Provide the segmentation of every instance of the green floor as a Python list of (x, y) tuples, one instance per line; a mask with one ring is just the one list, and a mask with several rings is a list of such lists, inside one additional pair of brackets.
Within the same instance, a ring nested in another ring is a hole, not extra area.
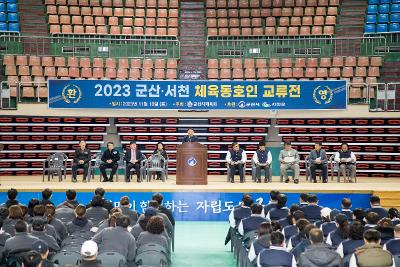
[(230, 251), (230, 244), (224, 247), (224, 242), (228, 227), (228, 222), (177, 222), (175, 227), (176, 231), (175, 251), (172, 258), (173, 267), (198, 267), (202, 266), (213, 267), (235, 267), (236, 264)]

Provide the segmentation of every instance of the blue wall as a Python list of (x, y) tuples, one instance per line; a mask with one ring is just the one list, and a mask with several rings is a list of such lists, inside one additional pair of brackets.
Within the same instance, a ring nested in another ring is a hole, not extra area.
[[(164, 206), (172, 210), (176, 219), (180, 221), (227, 221), (229, 214), (231, 208), (241, 202), (242, 193), (208, 192), (162, 192), (164, 199)], [(351, 199), (353, 203), (353, 208), (358, 207), (367, 208), (369, 205), (369, 200), (370, 194), (362, 193), (322, 193), (317, 194), (320, 200), (319, 205), (326, 206), (332, 208), (340, 208), (341, 199), (347, 197)], [(148, 200), (150, 200), (153, 192), (108, 192), (105, 197), (114, 202), (117, 207), (119, 199), (123, 196), (128, 195), (131, 200), (132, 208), (141, 213), (147, 206)], [(20, 192), (18, 196), (19, 201), (26, 205), (31, 198), (41, 198), (41, 192)], [(250, 193), (257, 202), (265, 204), (269, 201), (269, 193)], [(93, 196), (93, 192), (78, 192), (77, 197), (78, 201), (82, 203), (88, 203)], [(56, 205), (65, 200), (65, 194), (62, 192), (54, 192), (52, 200)], [(288, 205), (299, 202), (299, 193), (287, 193), (288, 201)], [(7, 197), (6, 192), (0, 192), (0, 202), (4, 203)]]

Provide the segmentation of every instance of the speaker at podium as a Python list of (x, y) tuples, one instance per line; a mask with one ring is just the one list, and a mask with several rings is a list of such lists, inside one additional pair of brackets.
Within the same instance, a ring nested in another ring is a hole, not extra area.
[(207, 154), (207, 147), (197, 142), (187, 142), (177, 146), (177, 156), (176, 171), (176, 184), (181, 185), (208, 185), (207, 175), (208, 171)]

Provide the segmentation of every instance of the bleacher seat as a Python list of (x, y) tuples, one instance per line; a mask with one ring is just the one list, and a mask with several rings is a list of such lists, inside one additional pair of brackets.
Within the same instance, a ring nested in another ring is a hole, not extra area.
[(50, 28), (50, 33), (55, 34), (59, 33), (57, 25), (65, 29), (60, 32), (66, 34), (97, 34), (104, 35), (108, 34), (117, 35), (125, 34), (130, 35), (151, 35), (178, 36), (179, 1), (154, 1), (148, 0), (146, 1), (138, 1), (137, 3), (129, 1), (104, 1), (93, 3), (92, 9), (86, 5), (71, 2), (54, 4), (46, 1), (46, 6), (48, 21)]
[(18, 14), (17, 5), (15, 1), (1, 1), (0, 4), (0, 32), (19, 32), (19, 27), (18, 20), (19, 22)]
[(278, 1), (278, 2), (266, 1), (260, 2), (254, 1), (250, 5), (244, 1), (228, 1), (228, 5), (225, 1), (210, 0), (206, 2), (207, 31), (209, 36), (246, 36), (250, 35), (257, 36), (286, 36), (307, 35), (311, 34), (316, 35), (334, 35), (334, 27), (338, 13), (337, 1), (308, 1), (307, 3), (300, 1), (295, 3)]
[(293, 60), (290, 58), (284, 58), (256, 59), (256, 63), (254, 68), (254, 59), (245, 59), (237, 58), (233, 59), (225, 58), (208, 60), (208, 69), (209, 79), (225, 79), (223, 80), (238, 79), (251, 80), (255, 79), (259, 80), (274, 79), (290, 79), (301, 80), (305, 79), (309, 80), (332, 79), (346, 78), (351, 82), (359, 84), (364, 83), (372, 79), (380, 76), (379, 67), (382, 65), (381, 58), (373, 57), (369, 58), (364, 56), (356, 57), (352, 56), (346, 57), (337, 56), (332, 58), (297, 58)]
[(396, 24), (400, 22), (400, 4), (397, 2), (388, 0), (384, 1), (374, 0), (370, 0), (368, 6), (364, 31), (366, 34), (383, 33), (395, 32), (399, 32), (398, 25)]

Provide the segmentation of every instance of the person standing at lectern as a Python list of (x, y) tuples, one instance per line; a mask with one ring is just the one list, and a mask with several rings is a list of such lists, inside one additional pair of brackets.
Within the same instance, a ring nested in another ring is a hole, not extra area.
[(285, 147), (284, 149), (280, 151), (279, 158), (281, 164), (280, 166), (281, 174), (285, 179), (285, 183), (289, 183), (289, 180), (287, 172), (288, 169), (291, 169), (294, 173), (293, 179), (296, 184), (299, 182), (299, 175), (300, 171), (299, 164), (299, 155), (297, 150), (293, 149), (290, 141), (286, 141), (285, 143)]
[[(103, 177), (103, 182), (113, 182), (113, 177), (115, 174), (118, 168), (118, 161), (120, 160), (120, 156), (118, 151), (114, 149), (114, 143), (112, 142), (108, 142), (107, 145), (107, 149), (103, 154), (101, 158), (102, 164), (101, 162), (100, 169), (101, 173)], [(106, 169), (111, 169), (110, 179), (107, 178)]]
[(89, 165), (91, 158), (91, 154), (90, 150), (86, 148), (86, 142), (82, 139), (79, 143), (79, 148), (75, 150), (73, 159), (72, 170), (72, 182), (77, 182), (77, 170), (81, 167), (84, 171), (83, 178), (83, 182), (86, 182), (86, 177), (87, 179)]
[(237, 170), (238, 170), (240, 178), (240, 182), (243, 183), (244, 181), (244, 168), (246, 161), (247, 157), (245, 151), (238, 146), (240, 145), (236, 142), (232, 142), (232, 149), (229, 150), (226, 156), (226, 160), (229, 166), (228, 171), (228, 175), (231, 182), (232, 183), (234, 183), (234, 175), (236, 171)]
[(137, 145), (135, 141), (131, 141), (130, 144), (130, 149), (127, 149), (125, 154), (124, 159), (126, 162), (126, 167), (125, 174), (126, 172), (125, 178), (125, 182), (130, 182), (131, 170), (132, 169), (136, 170), (137, 178), (137, 182), (141, 182), (140, 177), (140, 169), (142, 160), (145, 158), (141, 151), (137, 148)]
[(316, 176), (316, 170), (318, 169), (322, 170), (322, 175), (323, 183), (327, 183), (328, 181), (327, 177), (328, 175), (328, 165), (327, 167), (328, 159), (326, 153), (326, 152), (322, 147), (322, 143), (320, 142), (316, 142), (314, 147), (315, 149), (311, 151), (309, 156), (310, 166), (310, 170), (313, 183), (317, 183)]
[(257, 182), (261, 184), (261, 170), (264, 170), (265, 174), (264, 183), (265, 181), (265, 183), (269, 181), (270, 171), (270, 166), (272, 161), (272, 157), (271, 152), (267, 149), (266, 148), (265, 143), (266, 142), (262, 141), (259, 144), (259, 148), (256, 152), (255, 150), (253, 157), (253, 161), (256, 167), (256, 174)]
[(182, 143), (191, 142), (198, 142), (198, 138), (199, 137), (195, 136), (195, 132), (194, 132), (193, 128), (189, 128), (187, 132), (187, 134), (188, 135), (184, 136), (183, 141)]

